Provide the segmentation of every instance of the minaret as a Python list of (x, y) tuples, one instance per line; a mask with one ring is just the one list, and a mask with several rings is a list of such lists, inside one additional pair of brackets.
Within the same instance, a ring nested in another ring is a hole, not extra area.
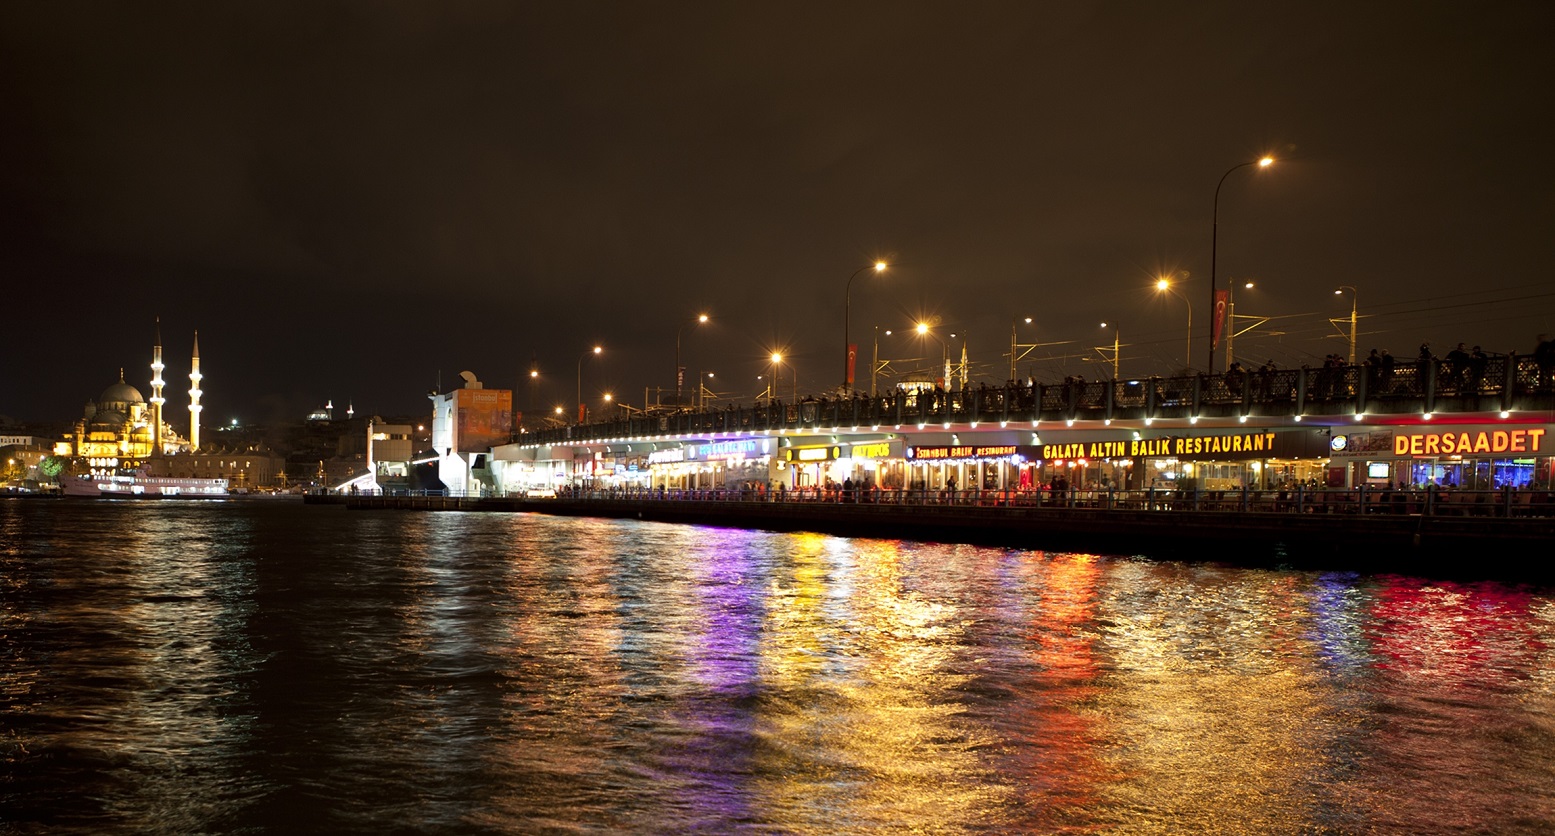
[(160, 321), (159, 316), (156, 321), (152, 368), (153, 376), (151, 380), (152, 396), (150, 400), (152, 407), (153, 437), (154, 441), (152, 455), (159, 456), (163, 454), (163, 440), (162, 436), (163, 416), (162, 411), (165, 400), (163, 396), (163, 389), (165, 382), (162, 376), (164, 365), (162, 361), (162, 350), (160, 332)]
[(191, 414), (190, 427), (190, 442), (191, 452), (197, 452), (199, 448), (200, 415), (202, 408), (199, 402), (202, 394), (200, 383), (203, 377), (200, 372), (198, 333), (196, 329), (194, 336), (194, 342), (190, 378), (191, 382), (189, 410)]

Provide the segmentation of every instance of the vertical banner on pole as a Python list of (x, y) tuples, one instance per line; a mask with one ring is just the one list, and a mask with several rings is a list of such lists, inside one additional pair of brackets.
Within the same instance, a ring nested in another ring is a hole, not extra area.
[(1211, 321), (1212, 337), (1212, 351), (1218, 347), (1222, 334), (1226, 316), (1230, 291), (1217, 289), (1214, 294), (1214, 308)]
[(849, 344), (847, 348), (846, 381), (847, 386), (852, 387), (855, 379), (855, 370), (857, 351), (857, 344)]

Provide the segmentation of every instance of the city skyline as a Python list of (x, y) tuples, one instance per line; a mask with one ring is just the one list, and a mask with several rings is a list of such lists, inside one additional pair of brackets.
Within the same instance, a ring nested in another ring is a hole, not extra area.
[[(975, 379), (1005, 379), (1012, 323), (1019, 343), (1047, 343), (1021, 362), (1041, 378), (1110, 373), (1103, 320), (1121, 326), (1122, 375), (1167, 374), (1207, 359), (1211, 261), (1221, 288), (1236, 279), (1238, 312), (1283, 318), (1237, 345), (1289, 366), (1348, 351), (1347, 332), (1328, 322), (1359, 312), (1358, 354), (1376, 346), (1411, 359), (1422, 340), (1444, 353), (1460, 340), (1493, 352), (1531, 351), (1535, 334), (1555, 331), (1555, 298), (1541, 273), (1551, 164), (1538, 146), (1550, 117), (1527, 96), (1552, 80), (1539, 37), (1555, 19), (1543, 5), (1506, 3), (1475, 19), (1450, 4), (1280, 7), (1029, 6), (657, 9), (301, 4), (227, 10), (168, 4), (74, 15), (42, 6), (13, 11), (2, 34), (0, 209), (7, 216), (0, 262), (16, 312), (0, 413), (22, 420), (68, 420), (117, 373), (149, 395), (152, 323), (161, 317), (168, 369), (189, 367), (189, 333), (200, 330), (207, 424), (295, 419), (333, 399), (366, 414), (418, 414), (438, 380), (448, 390), (467, 369), (530, 412), (529, 369), (541, 371), (532, 405), (542, 412), (603, 394), (640, 405), (647, 386), (672, 394), (677, 355), (691, 377), (712, 370), (741, 398), (755, 396), (777, 350), (802, 394), (840, 384), (845, 331), (859, 347), (857, 386), (865, 389), (875, 327), (901, 332), (924, 320), (968, 338)], [(937, 364), (941, 345), (914, 337), (882, 347), (898, 372)], [(1218, 178), (1267, 152), (1276, 164)], [(879, 258), (890, 268), (850, 279)]]

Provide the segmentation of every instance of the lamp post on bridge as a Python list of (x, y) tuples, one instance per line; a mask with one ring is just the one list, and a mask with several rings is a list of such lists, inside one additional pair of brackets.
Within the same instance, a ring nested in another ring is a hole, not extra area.
[(852, 350), (849, 331), (850, 323), (851, 295), (851, 284), (857, 276), (872, 269), (877, 275), (889, 267), (884, 261), (878, 261), (873, 264), (860, 268), (849, 278), (845, 286), (844, 348), (844, 372), (842, 386), (842, 390), (845, 395), (851, 391)]
[(920, 322), (916, 327), (918, 335), (931, 337), (942, 346), (942, 357), (944, 381), (944, 388), (947, 392), (952, 390), (950, 362), (947, 343), (932, 332), (928, 324)]
[[(1185, 351), (1185, 371), (1191, 370), (1192, 307), (1191, 302), (1186, 295), (1172, 286), (1170, 280), (1165, 277), (1160, 277), (1155, 285), (1159, 291), (1172, 293), (1183, 299), (1187, 308), (1187, 339)], [(1187, 271), (1181, 271), (1177, 276), (1185, 281), (1188, 276)]]
[[(1111, 328), (1114, 334), (1114, 344), (1112, 348), (1112, 357), (1113, 379), (1115, 381), (1119, 379), (1119, 359), (1121, 343), (1120, 342), (1120, 326), (1115, 322), (1110, 325), (1106, 322), (1101, 322), (1100, 327), (1104, 329)], [(1100, 353), (1105, 350), (1102, 348), (1095, 349)]]
[[(1233, 344), (1234, 338), (1238, 334), (1236, 324), (1237, 315), (1235, 313), (1234, 292), (1235, 282), (1228, 282), (1227, 295), (1226, 343), (1226, 363), (1228, 370), (1234, 360)], [(1245, 330), (1250, 330), (1267, 321), (1267, 318), (1262, 318), (1249, 316), (1243, 318), (1256, 318), (1261, 321), (1251, 326)], [(1246, 281), (1243, 285), (1245, 289), (1252, 289), (1256, 284), (1251, 281)]]
[(582, 375), (582, 361), (592, 355), (598, 355), (602, 353), (602, 346), (597, 345), (589, 351), (583, 353), (578, 359), (577, 394), (578, 423), (583, 423), (585, 415), (585, 406), (582, 397), (581, 385)]
[(1216, 262), (1218, 245), (1218, 199), (1221, 187), (1230, 174), (1242, 168), (1255, 165), (1265, 169), (1274, 163), (1273, 156), (1265, 156), (1260, 159), (1237, 164), (1226, 171), (1219, 180), (1214, 195), (1212, 219), (1212, 254), (1210, 283), (1212, 316), (1208, 340), (1209, 347), (1206, 371), (1212, 374), (1215, 370), (1215, 340), (1216, 324), (1220, 319), (1218, 305)]
[(685, 322), (677, 329), (676, 337), (675, 362), (675, 407), (677, 411), (681, 406), (682, 394), (681, 347), (681, 337), (686, 326), (704, 324), (709, 321), (709, 316), (705, 313), (699, 314), (696, 319)]
[(1352, 286), (1341, 286), (1334, 291), (1335, 295), (1342, 295), (1344, 291), (1348, 290), (1352, 297), (1352, 308), (1349, 319), (1349, 357), (1348, 362), (1351, 366), (1355, 364), (1357, 337), (1357, 325), (1358, 291)]

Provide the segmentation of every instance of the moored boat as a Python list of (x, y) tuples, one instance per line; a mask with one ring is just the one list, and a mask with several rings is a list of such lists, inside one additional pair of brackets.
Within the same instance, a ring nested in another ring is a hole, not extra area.
[(177, 477), (148, 475), (142, 470), (118, 470), (85, 474), (61, 474), (58, 478), (63, 496), (107, 498), (139, 498), (156, 499), (179, 498), (225, 498), (229, 496), (228, 481), (222, 478)]

